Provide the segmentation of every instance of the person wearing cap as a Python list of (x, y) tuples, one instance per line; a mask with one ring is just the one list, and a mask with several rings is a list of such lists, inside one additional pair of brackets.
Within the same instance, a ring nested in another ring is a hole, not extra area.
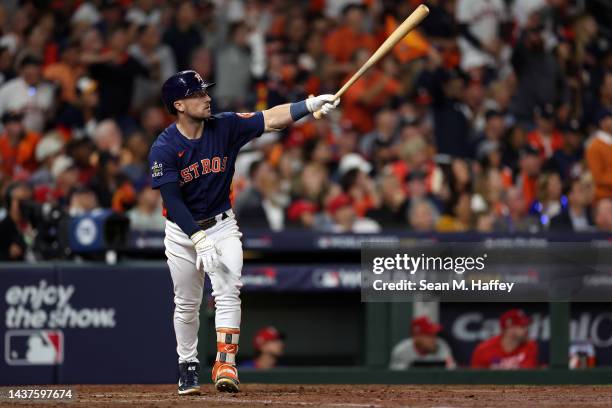
[(268, 326), (258, 330), (253, 339), (253, 346), (255, 353), (253, 360), (247, 360), (240, 365), (240, 368), (250, 368), (260, 370), (272, 369), (278, 365), (278, 361), (284, 354), (285, 343), (284, 342), (285, 336), (274, 327)]
[(485, 114), (485, 124), (483, 132), (474, 144), (474, 152), (476, 157), (480, 160), (483, 156), (487, 156), (491, 150), (491, 146), (500, 146), (504, 135), (506, 132), (506, 126), (502, 112), (492, 109), (488, 109)]
[(471, 368), (490, 369), (522, 369), (537, 368), (538, 364), (538, 347), (535, 341), (529, 339), (528, 330), (530, 323), (529, 317), (520, 309), (511, 309), (502, 314), (499, 322), (501, 330), (500, 334), (493, 337), (478, 344), (472, 355), (471, 364)]
[(359, 217), (356, 213), (354, 207), (354, 200), (348, 194), (342, 193), (329, 200), (326, 209), (332, 221), (332, 224), (329, 232), (340, 233), (376, 233), (380, 231), (380, 226), (373, 220), (363, 217)]
[(595, 185), (595, 201), (607, 198), (612, 198), (612, 109), (602, 109), (597, 116), (598, 129), (588, 143), (585, 154), (588, 167), (593, 177)]
[(543, 159), (549, 159), (554, 153), (562, 148), (564, 143), (563, 136), (559, 130), (555, 128), (555, 109), (553, 105), (549, 103), (537, 106), (534, 110), (534, 117), (536, 128), (527, 134), (527, 142), (536, 149), (537, 149)]
[(55, 96), (54, 87), (42, 81), (42, 61), (34, 56), (27, 55), (21, 61), (19, 65), (19, 76), (5, 83), (0, 89), (0, 116), (7, 112), (25, 112), (23, 120), (26, 129), (39, 132), (43, 131), (44, 126), (55, 100)]
[(40, 140), (40, 135), (36, 132), (26, 129), (23, 124), (24, 117), (23, 113), (7, 111), (2, 116), (2, 123), (4, 127), (4, 131), (0, 136), (0, 168), (7, 177), (12, 177), (16, 170), (22, 169), (29, 172), (35, 171), (38, 165), (36, 158), (36, 147)]
[(571, 119), (562, 127), (563, 133), (563, 146), (553, 154), (552, 160), (558, 169), (563, 179), (569, 179), (575, 176), (580, 169), (578, 167), (584, 156), (583, 141), (583, 134), (580, 122), (576, 119)]
[(411, 323), (411, 337), (400, 341), (393, 349), (391, 353), (389, 369), (394, 370), (405, 370), (412, 367), (439, 366), (449, 369), (455, 368), (456, 364), (449, 346), (445, 340), (439, 337), (439, 334), (442, 330), (442, 326), (433, 322), (426, 316), (420, 316), (413, 319)]
[(287, 227), (303, 228), (312, 229), (315, 225), (318, 209), (317, 205), (307, 200), (301, 199), (293, 202), (287, 209)]
[(60, 134), (55, 131), (47, 133), (37, 145), (35, 151), (35, 157), (38, 164), (38, 168), (32, 175), (29, 180), (32, 186), (43, 184), (49, 184), (53, 182), (51, 171), (52, 164), (56, 157), (61, 153), (64, 146), (64, 141)]

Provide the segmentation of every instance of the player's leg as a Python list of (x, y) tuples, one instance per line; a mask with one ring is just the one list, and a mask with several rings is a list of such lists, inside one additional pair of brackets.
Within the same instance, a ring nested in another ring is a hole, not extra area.
[(199, 393), (199, 374), (200, 368), (197, 353), (199, 322), (199, 312), (203, 294), (204, 276), (203, 272), (197, 270), (195, 266), (195, 253), (191, 240), (174, 224), (168, 223), (166, 230), (166, 254), (173, 283), (175, 308), (173, 320), (177, 344), (177, 353), (179, 357), (179, 370), (180, 374), (179, 387), (179, 394), (194, 394)]
[(208, 275), (211, 281), (216, 310), (215, 321), (217, 336), (217, 353), (215, 365), (212, 372), (212, 378), (218, 391), (237, 392), (239, 383), (235, 362), (236, 354), (238, 350), (241, 316), (241, 301), (239, 296), (242, 285), (240, 278), (243, 264), (243, 254), (239, 231), (235, 220), (233, 217), (222, 222), (218, 229), (214, 229), (210, 233), (222, 255), (220, 259), (220, 267)]

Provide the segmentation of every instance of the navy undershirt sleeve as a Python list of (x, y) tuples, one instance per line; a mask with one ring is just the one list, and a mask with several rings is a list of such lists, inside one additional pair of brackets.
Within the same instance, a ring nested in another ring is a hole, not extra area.
[(193, 217), (182, 199), (181, 191), (177, 182), (170, 182), (162, 185), (160, 188), (161, 195), (167, 212), (172, 221), (178, 225), (184, 233), (188, 235), (189, 237), (201, 229), (196, 223)]

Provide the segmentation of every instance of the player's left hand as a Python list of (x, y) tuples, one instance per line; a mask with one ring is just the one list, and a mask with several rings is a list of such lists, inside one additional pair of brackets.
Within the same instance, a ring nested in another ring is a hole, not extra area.
[(306, 105), (309, 111), (312, 113), (319, 111), (324, 115), (326, 115), (336, 108), (340, 104), (340, 99), (334, 99), (334, 95), (330, 94), (323, 94), (318, 96), (312, 97), (306, 99)]
[(220, 251), (216, 248), (215, 243), (209, 236), (208, 238), (204, 231), (198, 231), (191, 236), (191, 238), (194, 243), (194, 247), (196, 254), (196, 266), (197, 270), (201, 270), (208, 273), (212, 273), (213, 269), (219, 266), (219, 261)]

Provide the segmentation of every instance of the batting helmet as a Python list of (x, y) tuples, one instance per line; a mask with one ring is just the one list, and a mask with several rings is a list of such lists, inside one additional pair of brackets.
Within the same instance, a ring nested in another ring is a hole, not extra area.
[(174, 107), (175, 101), (188, 97), (193, 94), (200, 91), (205, 91), (210, 87), (214, 85), (214, 83), (207, 83), (195, 70), (186, 70), (177, 73), (168, 78), (164, 83), (162, 87), (162, 97), (163, 101), (170, 113), (175, 114), (178, 113)]

